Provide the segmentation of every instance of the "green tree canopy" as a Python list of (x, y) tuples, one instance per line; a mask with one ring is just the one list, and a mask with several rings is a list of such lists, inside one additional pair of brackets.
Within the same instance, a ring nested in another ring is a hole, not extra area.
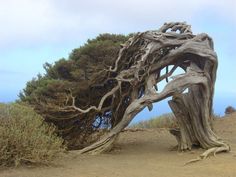
[[(100, 127), (111, 127), (115, 122), (111, 122), (111, 110), (104, 110), (100, 112), (92, 111), (86, 114), (79, 114), (73, 110), (65, 111), (60, 109), (63, 107), (72, 103), (71, 95), (75, 98), (75, 105), (81, 108), (85, 108), (89, 105), (98, 105), (101, 97), (114, 85), (111, 81), (107, 83), (108, 73), (106, 70), (113, 66), (117, 57), (122, 44), (127, 41), (130, 36), (110, 34), (102, 34), (94, 39), (88, 40), (86, 44), (73, 50), (68, 59), (62, 58), (52, 64), (46, 63), (43, 65), (46, 72), (44, 75), (39, 74), (37, 77), (28, 82), (25, 89), (20, 94), (20, 100), (33, 106), (36, 111), (43, 116), (46, 121), (54, 124), (57, 126), (59, 134), (69, 141), (69, 145), (83, 147), (85, 143), (91, 143), (84, 140)], [(106, 103), (109, 104), (109, 99)]]

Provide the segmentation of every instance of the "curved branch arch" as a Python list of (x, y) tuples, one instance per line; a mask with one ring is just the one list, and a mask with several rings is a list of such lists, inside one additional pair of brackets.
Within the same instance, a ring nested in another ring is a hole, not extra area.
[[(205, 33), (194, 35), (191, 30), (191, 26), (184, 23), (176, 23), (166, 23), (158, 30), (144, 32), (136, 34), (125, 43), (120, 50), (118, 57), (113, 66), (110, 66), (106, 71), (109, 77), (106, 81), (112, 86), (110, 91), (103, 96), (98, 106), (91, 106), (84, 110), (77, 107), (73, 99), (73, 105), (63, 107), (63, 109), (71, 109), (82, 114), (92, 111), (99, 112), (104, 108), (110, 106), (108, 110), (112, 112), (112, 127), (109, 133), (102, 138), (97, 142), (81, 150), (80, 153), (90, 153), (94, 154), (103, 152), (111, 148), (112, 144), (118, 135), (130, 122), (136, 115), (146, 107), (152, 110), (152, 103), (160, 101), (168, 97), (173, 97), (169, 104), (178, 121), (180, 128), (180, 136), (177, 137), (179, 150), (190, 150), (194, 144), (209, 150), (201, 156), (204, 158), (210, 153), (215, 153), (223, 151), (229, 151), (229, 146), (217, 137), (217, 135), (213, 132), (210, 124), (212, 111), (212, 106), (216, 76), (216, 72), (218, 64), (216, 52), (213, 47), (213, 40)], [(174, 77), (165, 87), (160, 93), (158, 90), (158, 83), (164, 79), (168, 79), (179, 66), (186, 72)], [(166, 73), (161, 75), (162, 69), (166, 69)], [(172, 69), (169, 71), (168, 66), (173, 65)], [(189, 89), (187, 93), (183, 93), (185, 89)]]

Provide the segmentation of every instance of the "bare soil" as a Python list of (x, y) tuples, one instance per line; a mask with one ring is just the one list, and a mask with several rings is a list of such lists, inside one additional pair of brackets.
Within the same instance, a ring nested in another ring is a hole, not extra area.
[(2, 169), (0, 172), (0, 177), (236, 177), (236, 113), (235, 113), (214, 122), (214, 128), (218, 135), (231, 145), (231, 152), (218, 154), (216, 157), (211, 157), (199, 162), (193, 163), (185, 166), (184, 164), (188, 161), (197, 157), (205, 151), (202, 149), (193, 149), (192, 151), (182, 153), (172, 150), (176, 143), (175, 138), (165, 129), (146, 130), (144, 131), (126, 131), (121, 134), (113, 150), (109, 153), (95, 156), (87, 155), (73, 156), (75, 155), (68, 155), (56, 161), (55, 165), (44, 167), (46, 166), (30, 167), (21, 167), (9, 169)]

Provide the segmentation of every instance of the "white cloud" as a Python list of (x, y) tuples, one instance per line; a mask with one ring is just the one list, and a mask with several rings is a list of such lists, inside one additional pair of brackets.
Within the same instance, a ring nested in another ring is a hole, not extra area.
[[(40, 0), (36, 1), (32, 0), (10, 0), (6, 1), (0, 1), (0, 22), (1, 26), (0, 31), (0, 46), (17, 43), (21, 43), (34, 42), (56, 40), (61, 36), (63, 39), (63, 32), (68, 33), (70, 28), (73, 28), (75, 23), (73, 18), (65, 17), (62, 13), (53, 7), (53, 3), (47, 0)], [(79, 19), (80, 18), (76, 18), (77, 24)]]
[[(230, 60), (235, 58), (234, 48), (236, 39), (234, 32), (236, 29), (236, 1), (234, 0), (169, 0), (72, 0), (0, 0), (0, 53), (2, 54), (0, 60), (0, 67), (4, 68), (10, 68), (15, 71), (24, 71), (28, 72), (22, 76), (21, 80), (13, 77), (11, 83), (15, 83), (15, 80), (19, 81), (22, 87), (28, 79), (34, 76), (42, 69), (41, 65), (50, 59), (50, 61), (66, 55), (70, 47), (76, 47), (87, 39), (104, 32), (119, 33), (126, 33), (159, 28), (162, 23), (170, 21), (186, 21), (192, 24), (195, 32), (209, 32), (213, 37), (216, 42), (216, 48), (219, 55), (220, 63), (219, 71), (224, 73), (220, 74), (217, 83), (217, 88), (219, 92), (227, 91), (235, 93), (228, 88), (235, 88), (235, 86), (227, 86), (232, 84), (232, 79), (228, 80), (224, 76), (234, 75), (225, 71), (232, 71), (234, 66)], [(2, 78), (10, 74), (6, 72), (1, 73)]]
[(17, 44), (22, 45), (26, 44), (31, 45), (42, 42), (54, 42), (63, 41), (67, 39), (72, 41), (74, 37), (103, 32), (128, 32), (140, 30), (145, 30), (151, 28), (156, 28), (164, 22), (167, 21), (188, 21), (191, 23), (193, 19), (205, 11), (214, 11), (218, 14), (234, 22), (236, 22), (235, 0), (215, 1), (217, 0), (181, 0), (177, 1), (171, 0), (111, 0), (95, 0), (91, 1), (73, 0), (9, 0), (0, 2), (0, 22), (1, 26), (0, 31), (0, 47)]

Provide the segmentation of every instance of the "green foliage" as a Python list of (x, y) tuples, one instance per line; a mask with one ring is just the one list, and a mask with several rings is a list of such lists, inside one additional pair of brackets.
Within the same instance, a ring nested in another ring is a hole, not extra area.
[(151, 119), (139, 122), (133, 125), (131, 125), (131, 128), (174, 128), (178, 127), (176, 118), (175, 117), (173, 114), (169, 113), (170, 114), (164, 114), (160, 116), (153, 118), (151, 118)]
[(63, 58), (52, 64), (47, 63), (43, 66), (46, 72), (45, 75), (39, 75), (28, 82), (25, 89), (19, 95), (21, 101), (31, 105), (47, 122), (52, 123), (57, 127), (59, 136), (60, 135), (69, 142), (69, 145), (76, 146), (75, 140), (81, 139), (80, 142), (84, 141), (96, 128), (93, 123), (97, 120), (100, 120), (104, 123), (100, 125), (110, 124), (109, 116), (98, 115), (96, 111), (91, 111), (87, 114), (79, 114), (73, 110), (67, 111), (61, 111), (61, 108), (72, 104), (71, 93), (75, 98), (75, 106), (85, 109), (90, 105), (98, 105), (102, 96), (110, 90), (115, 85), (107, 82), (108, 74), (106, 70), (113, 66), (114, 66), (121, 44), (128, 40), (131, 35), (127, 36), (123, 35), (107, 34), (100, 34), (96, 39), (88, 40), (86, 44), (73, 50), (68, 59)]
[(63, 140), (55, 135), (55, 127), (51, 125), (45, 124), (42, 117), (36, 113), (29, 107), (18, 104), (11, 104), (7, 105), (3, 104), (0, 104), (0, 162), (0, 166), (9, 166), (14, 165), (16, 166), (23, 163), (48, 163), (61, 152), (62, 152), (66, 149), (63, 144)]
[[(85, 45), (73, 50), (68, 59), (63, 58), (59, 60), (53, 64), (45, 63), (44, 68), (46, 72), (45, 76), (39, 75), (28, 82), (25, 89), (21, 92), (19, 96), (22, 101), (31, 100), (28, 98), (34, 98), (40, 95), (44, 91), (43, 88), (47, 90), (50, 86), (56, 89), (53, 85), (58, 82), (64, 86), (70, 84), (70, 88), (78, 92), (86, 90), (93, 81), (99, 72), (100, 77), (100, 81), (98, 77), (96, 79), (98, 83), (106, 77), (103, 74), (104, 68), (108, 68), (110, 66), (114, 63), (120, 48), (120, 44), (124, 43), (130, 36), (119, 35), (111, 34), (101, 34), (96, 38), (88, 41)], [(64, 89), (68, 91), (68, 88)], [(66, 82), (63, 84), (61, 83)]]

